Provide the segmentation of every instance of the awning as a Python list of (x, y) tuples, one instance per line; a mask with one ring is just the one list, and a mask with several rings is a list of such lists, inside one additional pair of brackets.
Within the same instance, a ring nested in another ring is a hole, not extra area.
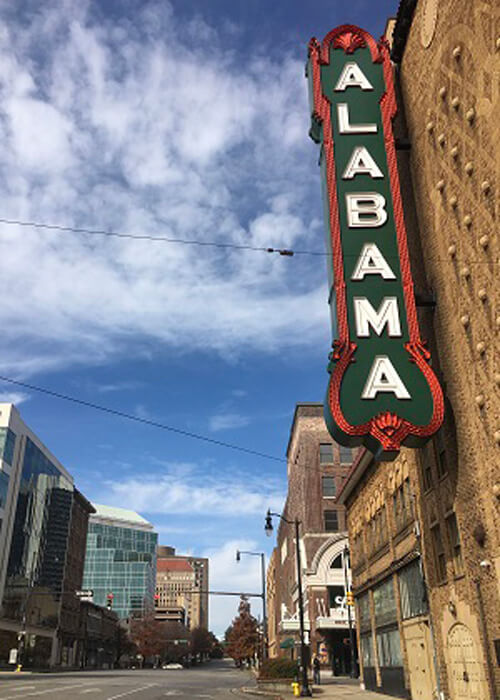
[(294, 648), (295, 644), (295, 640), (292, 638), (288, 638), (286, 639), (280, 643), (280, 648), (285, 649), (287, 649)]

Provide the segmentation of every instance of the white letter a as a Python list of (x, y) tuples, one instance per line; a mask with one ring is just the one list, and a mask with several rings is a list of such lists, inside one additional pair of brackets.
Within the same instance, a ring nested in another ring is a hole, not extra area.
[(393, 393), (399, 399), (410, 399), (411, 397), (388, 356), (376, 356), (371, 369), (361, 397), (363, 399), (372, 399), (376, 398), (378, 392)]

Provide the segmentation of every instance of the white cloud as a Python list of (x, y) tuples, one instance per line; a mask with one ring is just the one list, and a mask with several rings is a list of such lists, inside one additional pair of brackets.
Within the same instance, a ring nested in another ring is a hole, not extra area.
[(120, 482), (106, 481), (107, 504), (128, 508), (143, 514), (188, 515), (205, 515), (209, 513), (211, 517), (223, 517), (238, 518), (245, 515), (253, 514), (262, 516), (269, 507), (277, 509), (282, 506), (284, 495), (284, 485), (281, 480), (255, 476), (233, 470), (213, 472), (193, 466), (191, 470), (182, 469), (177, 465), (173, 465), (173, 469), (160, 473), (142, 473), (140, 479), (136, 477), (122, 478)]
[[(210, 27), (200, 18), (181, 25), (169, 4), (152, 1), (134, 10), (134, 18), (97, 18), (86, 3), (48, 2), (34, 12), (14, 14), (5, 4), (0, 12), (10, 29), (0, 31), (0, 173), (3, 185), (0, 217), (44, 221), (60, 224), (259, 246), (318, 248), (316, 212), (310, 205), (319, 198), (319, 173), (314, 169), (317, 153), (307, 137), (308, 115), (302, 55), (259, 58), (238, 51), (233, 28)], [(0, 318), (4, 348), (0, 368), (25, 374), (76, 362), (99, 363), (116, 354), (135, 353), (147, 343), (234, 355), (255, 350), (265, 352), (327, 340), (327, 311), (323, 264), (303, 258), (284, 258), (265, 254), (48, 232), (0, 225)], [(201, 39), (193, 43), (192, 31)]]
[(221, 413), (211, 416), (209, 426), (211, 431), (214, 432), (239, 428), (247, 426), (250, 422), (250, 417), (235, 413)]
[(11, 403), (15, 405), (18, 405), (29, 400), (31, 398), (30, 395), (24, 392), (18, 392), (14, 391), (10, 392), (8, 391), (6, 392), (0, 392), (0, 403)]

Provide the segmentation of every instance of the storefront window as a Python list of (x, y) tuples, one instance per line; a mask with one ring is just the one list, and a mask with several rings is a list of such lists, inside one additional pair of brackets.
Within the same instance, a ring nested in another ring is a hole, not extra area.
[(360, 638), (360, 642), (363, 668), (375, 666), (375, 661), (373, 647), (373, 643), (372, 639), (371, 635), (361, 636)]
[(392, 577), (380, 585), (373, 589), (374, 608), (375, 616), (375, 623), (377, 627), (397, 621), (396, 604)]
[(397, 629), (389, 630), (388, 631), (378, 632), (376, 636), (377, 642), (377, 647), (379, 666), (382, 667), (398, 667), (402, 666), (400, 639), (399, 631)]
[(401, 613), (403, 620), (428, 613), (428, 605), (426, 592), (423, 579), (420, 568), (420, 561), (418, 560), (403, 568), (398, 574), (400, 595)]
[(370, 604), (369, 599), (369, 593), (366, 593), (356, 599), (358, 607), (359, 627), (361, 631), (371, 630)]

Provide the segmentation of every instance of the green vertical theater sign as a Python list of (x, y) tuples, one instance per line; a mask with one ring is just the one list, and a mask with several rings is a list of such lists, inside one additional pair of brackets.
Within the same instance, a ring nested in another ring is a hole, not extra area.
[(402, 446), (419, 447), (440, 427), (443, 417), (443, 398), (440, 386), (429, 364), (430, 358), (419, 333), (400, 192), (392, 124), (396, 106), (389, 52), (385, 41), (377, 42), (366, 32), (352, 25), (344, 25), (331, 31), (321, 43), (314, 39), (309, 44), (308, 76), (312, 117), (310, 136), (321, 145), (321, 166), (325, 213), (331, 311), (335, 336), (329, 366), (330, 378), (325, 405), (325, 418), (333, 439), (344, 445), (364, 445), (380, 459), (394, 459)]

